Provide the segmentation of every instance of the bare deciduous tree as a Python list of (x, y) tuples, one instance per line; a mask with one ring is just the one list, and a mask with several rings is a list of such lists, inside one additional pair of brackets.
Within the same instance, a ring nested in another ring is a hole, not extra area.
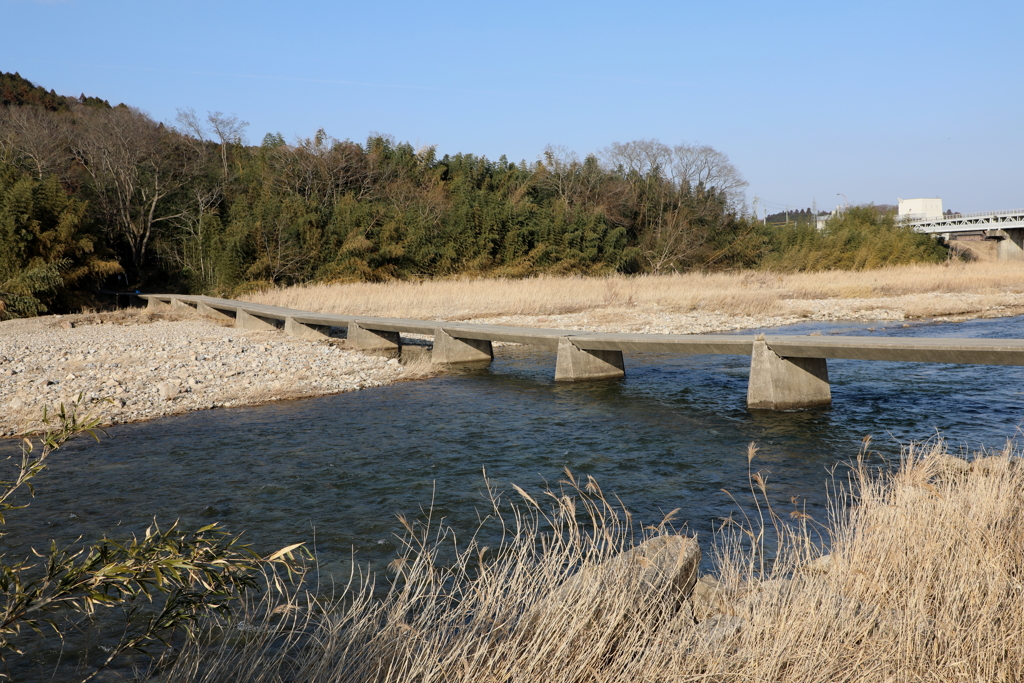
[(176, 119), (180, 127), (179, 132), (201, 143), (207, 140), (218, 142), (222, 168), (222, 177), (225, 182), (229, 178), (228, 159), (228, 151), (232, 145), (245, 145), (244, 131), (250, 124), (240, 119), (235, 115), (226, 115), (221, 112), (209, 112), (206, 120), (210, 127), (209, 133), (193, 109), (179, 109)]
[(606, 212), (613, 220), (629, 223), (636, 234), (638, 246), (649, 271), (660, 272), (693, 265), (713, 235), (740, 199), (739, 192), (748, 184), (724, 154), (707, 145), (682, 144), (671, 147), (657, 140), (650, 139), (611, 144), (601, 153), (608, 171), (618, 176), (628, 189)]
[(589, 155), (581, 161), (576, 153), (562, 146), (548, 145), (545, 149), (537, 170), (540, 175), (537, 181), (539, 186), (552, 190), (558, 195), (566, 207), (583, 208), (591, 208), (598, 204), (601, 186), (605, 179), (605, 173), (595, 155)]
[(748, 184), (725, 154), (707, 145), (681, 144), (671, 147), (655, 139), (649, 139), (620, 143), (613, 143), (601, 152), (609, 171), (620, 173), (624, 176), (648, 176), (652, 174), (671, 181), (679, 187), (686, 185), (692, 188), (702, 186), (709, 190), (713, 189), (725, 193), (732, 203), (738, 199), (738, 192)]
[(341, 141), (328, 135), (322, 128), (311, 138), (299, 139), (294, 146), (281, 145), (266, 150), (267, 158), (273, 169), (271, 178), (276, 191), (298, 194), (321, 209), (333, 206), (343, 195), (350, 194), (359, 199), (366, 197), (374, 190), (369, 162), (360, 146), (348, 140)]
[(201, 160), (194, 149), (180, 136), (168, 131), (137, 109), (120, 108), (85, 111), (80, 114), (75, 137), (72, 142), (72, 152), (91, 177), (101, 211), (105, 214), (109, 230), (125, 241), (130, 251), (136, 277), (140, 276), (145, 265), (149, 243), (157, 226), (181, 216), (181, 209), (166, 200), (191, 180), (199, 170)]
[(714, 190), (707, 191), (700, 187), (695, 190), (683, 192), (675, 191), (666, 183), (646, 200), (655, 205), (648, 213), (648, 220), (639, 234), (638, 246), (649, 270), (655, 273), (679, 270), (686, 267), (699, 266), (714, 232), (721, 228), (723, 220), (727, 220), (725, 195)]
[(707, 145), (680, 144), (672, 148), (670, 167), (673, 181), (678, 184), (687, 183), (691, 188), (702, 187), (709, 190), (713, 189), (725, 194), (734, 207), (740, 198), (738, 193), (748, 185), (739, 172), (725, 154)]
[(0, 150), (6, 159), (20, 161), (31, 167), (33, 175), (40, 181), (46, 174), (55, 174), (64, 179), (71, 159), (70, 147), (69, 115), (47, 111), (41, 107), (29, 106), (0, 107)]
[(226, 115), (218, 111), (207, 114), (207, 119), (219, 142), (223, 169), (223, 178), (228, 179), (228, 150), (231, 145), (244, 145), (244, 131), (250, 124), (240, 119), (235, 115)]
[(169, 221), (175, 228), (167, 241), (166, 257), (176, 264), (192, 283), (205, 291), (211, 291), (216, 286), (215, 260), (211, 255), (210, 221), (217, 220), (217, 208), (223, 198), (220, 184), (211, 182), (196, 182), (190, 184), (184, 191), (182, 210)]
[(629, 141), (625, 143), (614, 142), (603, 150), (601, 154), (610, 171), (617, 172), (625, 176), (634, 173), (641, 176), (653, 174), (664, 176), (665, 170), (670, 164), (672, 151), (669, 146), (655, 139)]

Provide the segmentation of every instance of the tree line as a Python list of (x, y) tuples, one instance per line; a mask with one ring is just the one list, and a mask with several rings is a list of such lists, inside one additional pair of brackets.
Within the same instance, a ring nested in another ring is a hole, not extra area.
[(14, 73), (0, 78), (0, 304), (9, 316), (75, 308), (100, 288), (159, 289), (226, 296), (254, 288), (309, 282), (473, 275), (524, 276), (541, 273), (654, 273), (756, 266), (777, 249), (777, 235), (741, 211), (744, 179), (724, 154), (708, 146), (641, 140), (614, 144), (584, 157), (550, 145), (535, 162), (495, 160), (467, 153), (439, 156), (434, 147), (418, 148), (377, 133), (361, 143), (333, 138), (323, 130), (289, 143), (279, 134), (267, 134), (259, 146), (245, 144), (246, 123), (233, 115), (182, 110), (174, 123), (159, 123), (137, 109), (92, 97), (62, 97), (39, 88)]
[[(764, 223), (775, 224), (784, 224), (788, 223), (803, 224), (811, 224), (815, 223), (818, 215), (809, 208), (788, 210), (766, 215), (763, 220)], [(828, 212), (821, 212), (822, 215)]]

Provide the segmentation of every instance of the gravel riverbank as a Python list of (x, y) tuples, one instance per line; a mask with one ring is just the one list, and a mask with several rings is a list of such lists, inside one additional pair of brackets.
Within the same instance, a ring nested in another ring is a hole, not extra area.
[(9, 436), (40, 428), (43, 407), (73, 403), (81, 393), (83, 403), (107, 424), (139, 421), (166, 415), (213, 408), (255, 404), (273, 400), (338, 393), (389, 384), (415, 374), (396, 360), (370, 356), (345, 348), (344, 341), (312, 342), (275, 333), (239, 330), (191, 314), (149, 314), (143, 311), (83, 316), (51, 316), (0, 323), (0, 436)]
[(1012, 294), (936, 293), (881, 297), (859, 297), (795, 300), (785, 302), (791, 313), (770, 315), (759, 313), (746, 314), (703, 309), (682, 312), (652, 305), (616, 306), (555, 315), (511, 315), (472, 319), (464, 322), (611, 332), (625, 332), (649, 334), (695, 334), (768, 328), (810, 322), (877, 321), (885, 325), (919, 323), (926, 321), (953, 322), (976, 318), (1005, 317), (1024, 313), (1024, 294)]

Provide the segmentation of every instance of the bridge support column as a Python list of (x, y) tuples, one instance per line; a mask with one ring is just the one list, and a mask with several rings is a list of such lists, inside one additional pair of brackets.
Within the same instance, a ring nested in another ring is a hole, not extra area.
[(788, 410), (831, 405), (831, 396), (826, 360), (822, 358), (783, 358), (776, 354), (762, 338), (754, 342), (748, 388), (747, 404), (749, 409)]
[(147, 305), (147, 310), (151, 312), (157, 312), (164, 311), (170, 308), (169, 304), (158, 300), (154, 298), (149, 298)]
[(320, 340), (329, 339), (330, 327), (326, 326), (305, 324), (297, 322), (292, 316), (286, 316), (284, 324), (284, 332), (288, 335), (310, 340)]
[(432, 362), (438, 364), (451, 364), (481, 362), (491, 362), (493, 358), (493, 349), (491, 341), (453, 337), (441, 328), (436, 328), (434, 335)]
[(1017, 261), (1024, 260), (1024, 229), (1018, 228), (1009, 228), (989, 232), (995, 234), (1001, 238), (997, 244), (997, 260), (1002, 261)]
[(279, 329), (280, 325), (280, 321), (272, 318), (266, 318), (248, 313), (242, 309), (238, 309), (235, 318), (235, 327), (240, 329), (273, 331)]
[(347, 338), (349, 346), (355, 349), (387, 356), (399, 356), (401, 352), (401, 344), (400, 333), (396, 332), (384, 331), (367, 329), (355, 323), (349, 323), (347, 330)]
[(584, 350), (576, 346), (567, 338), (562, 337), (559, 341), (556, 363), (555, 381), (577, 381), (619, 378), (624, 376), (624, 365), (621, 351), (609, 350)]
[(196, 310), (193, 306), (186, 302), (176, 297), (172, 297), (170, 301), (170, 305), (172, 310)]
[(211, 318), (223, 320), (231, 320), (236, 318), (237, 314), (233, 311), (224, 311), (210, 307), (210, 306), (200, 301), (196, 303), (196, 311), (203, 315)]

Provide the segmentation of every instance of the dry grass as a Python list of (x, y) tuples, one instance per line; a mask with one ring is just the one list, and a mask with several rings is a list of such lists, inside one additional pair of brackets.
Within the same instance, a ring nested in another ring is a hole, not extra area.
[[(762, 503), (750, 523), (726, 529), (715, 542), (719, 581), (701, 579), (718, 597), (681, 596), (637, 571), (599, 572), (615, 554), (629, 547), (637, 532), (627, 513), (607, 502), (593, 482), (568, 481), (539, 505), (525, 493), (518, 507), (494, 506), (509, 518), (502, 547), (488, 550), (470, 541), (454, 552), (455, 539), (448, 533), (410, 527), (408, 553), (394, 565), (398, 574), (386, 598), (374, 599), (369, 582), (354, 577), (341, 599), (325, 604), (268, 600), (249, 607), (214, 645), (193, 644), (160, 678), (167, 681), (335, 682), (496, 682), (771, 681), (1017, 681), (1024, 668), (1024, 469), (1008, 451), (971, 465), (945, 454), (941, 445), (908, 450), (898, 471), (879, 471), (860, 458), (842, 492), (835, 496), (831, 524), (817, 529), (798, 514), (782, 517), (767, 507), (762, 475), (752, 472), (752, 490)], [(819, 533), (832, 547), (826, 561), (820, 558)], [(655, 537), (667, 533), (664, 525), (644, 532)], [(767, 548), (765, 531), (779, 543)], [(572, 578), (602, 576), (598, 582)]]
[(758, 271), (651, 276), (565, 277), (545, 276), (518, 280), (483, 279), (308, 285), (253, 293), (245, 297), (250, 301), (320, 312), (429, 319), (461, 320), (513, 316), (545, 316), (586, 313), (598, 320), (614, 319), (621, 314), (712, 312), (735, 316), (764, 316), (808, 315), (828, 304), (837, 304), (842, 311), (863, 310), (898, 305), (908, 318), (977, 313), (999, 307), (1024, 306), (1024, 263), (997, 262), (951, 263), (936, 265), (911, 265), (878, 270), (783, 274)]
[(424, 347), (414, 347), (407, 345), (403, 347), (401, 361), (404, 369), (401, 377), (401, 381), (424, 379), (442, 374), (445, 370), (444, 366), (433, 363), (430, 352)]

